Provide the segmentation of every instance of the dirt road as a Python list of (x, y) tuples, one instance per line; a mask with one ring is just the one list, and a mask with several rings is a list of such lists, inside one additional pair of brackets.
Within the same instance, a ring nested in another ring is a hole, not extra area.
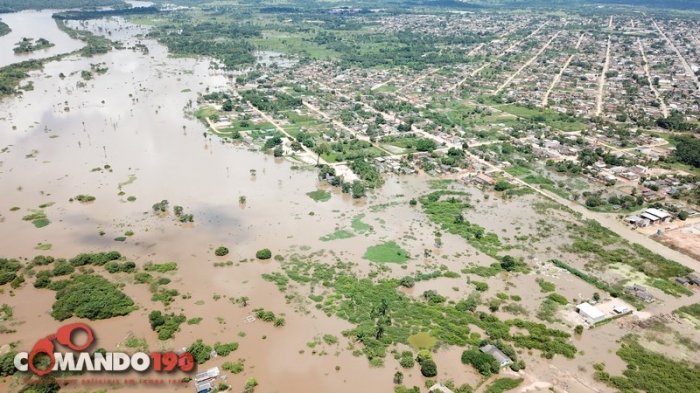
[[(608, 72), (610, 59), (611, 41), (611, 37), (612, 36), (608, 35), (608, 39), (605, 60), (604, 66), (600, 76), (599, 83), (598, 92), (596, 100), (596, 116), (600, 116), (602, 112), (603, 97), (606, 74)], [(611, 19), (612, 22), (612, 16)]]
[[(682, 64), (686, 72), (686, 75), (692, 79), (690, 80), (696, 80), (694, 73), (691, 67), (679, 50), (672, 41), (668, 38), (664, 32), (656, 22), (652, 19), (653, 24), (661, 36), (663, 36), (666, 41), (669, 45), (676, 53)], [(696, 88), (697, 90), (697, 84), (695, 84)]]
[(645, 54), (642, 42), (638, 37), (637, 41), (640, 53), (642, 57), (644, 64), (644, 68), (648, 83), (651, 89), (660, 105), (661, 111), (665, 119), (669, 116), (668, 109), (662, 97), (659, 92), (654, 85), (651, 77), (649, 63)]
[[(560, 71), (555, 77), (545, 94), (542, 100), (542, 106), (545, 107), (548, 105), (548, 98), (552, 91), (559, 82), (561, 78), (573, 59), (577, 54), (571, 54), (565, 63), (562, 67)], [(581, 34), (575, 47), (578, 50), (581, 44), (584, 34)]]
[(539, 51), (522, 66), (505, 81), (493, 94), (497, 94), (509, 85), (513, 79), (519, 75), (522, 71), (533, 63), (549, 46), (558, 36), (561, 32), (560, 30), (546, 42), (546, 44), (541, 47)]

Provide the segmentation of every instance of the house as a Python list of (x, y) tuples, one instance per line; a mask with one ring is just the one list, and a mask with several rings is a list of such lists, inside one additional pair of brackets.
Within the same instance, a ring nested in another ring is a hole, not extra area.
[(583, 318), (591, 323), (596, 323), (601, 321), (605, 319), (605, 314), (601, 311), (588, 303), (585, 302), (580, 304), (576, 307), (577, 314), (578, 312)]
[[(665, 222), (670, 222), (671, 218), (671, 216), (669, 213), (659, 209), (654, 208), (650, 208), (645, 211), (646, 214), (654, 215), (652, 216), (658, 217), (658, 221)], [(644, 217), (644, 214), (641, 215), (645, 218), (650, 218), (648, 217)]]
[(636, 293), (636, 297), (637, 297), (645, 301), (645, 302), (649, 302), (653, 301), (654, 297), (650, 294), (647, 293), (643, 291), (639, 291)]
[(501, 367), (503, 367), (513, 363), (513, 361), (499, 349), (493, 345), (489, 344), (482, 347), (480, 349), (481, 352), (493, 356), (499, 363)]
[(659, 218), (651, 214), (644, 212), (641, 215), (642, 218), (647, 219), (650, 223), (655, 224), (659, 222)]
[(218, 367), (214, 367), (200, 373), (196, 374), (194, 380), (196, 384), (202, 382), (210, 381), (218, 377), (220, 373), (220, 371)]
[(676, 277), (675, 276), (674, 281), (680, 285), (684, 286), (689, 284), (689, 279), (685, 277)]
[(478, 183), (486, 185), (491, 185), (496, 184), (494, 180), (488, 176), (484, 174), (479, 174), (475, 176), (474, 176), (473, 180)]

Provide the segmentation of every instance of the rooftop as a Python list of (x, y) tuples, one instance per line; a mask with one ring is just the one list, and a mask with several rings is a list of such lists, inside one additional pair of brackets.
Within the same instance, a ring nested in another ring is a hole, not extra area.
[(512, 360), (499, 349), (493, 345), (489, 344), (480, 348), (481, 352), (488, 354), (494, 357), (501, 365), (506, 364), (512, 363)]
[(604, 317), (605, 315), (603, 312), (588, 303), (581, 303), (576, 307), (577, 311), (581, 311), (589, 317), (595, 320), (596, 319)]

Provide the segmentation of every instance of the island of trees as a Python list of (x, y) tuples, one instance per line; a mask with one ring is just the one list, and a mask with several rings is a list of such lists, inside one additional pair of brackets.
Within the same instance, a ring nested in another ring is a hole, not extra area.
[(55, 45), (44, 38), (40, 38), (35, 41), (31, 38), (25, 38), (15, 44), (15, 48), (13, 48), (13, 51), (18, 54), (21, 53), (29, 53), (38, 50), (46, 49)]

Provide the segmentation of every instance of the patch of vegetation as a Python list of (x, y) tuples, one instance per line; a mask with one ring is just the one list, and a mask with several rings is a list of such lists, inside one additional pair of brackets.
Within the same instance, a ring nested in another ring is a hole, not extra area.
[(266, 248), (264, 249), (258, 250), (256, 253), (256, 258), (263, 260), (270, 259), (272, 256), (272, 254), (270, 250)]
[(0, 286), (11, 282), (17, 278), (17, 272), (20, 270), (21, 266), (20, 262), (16, 259), (0, 258)]
[(493, 382), (492, 384), (488, 385), (484, 393), (500, 393), (508, 391), (516, 388), (523, 382), (522, 378), (515, 379), (511, 378), (500, 378)]
[(536, 280), (540, 287), (540, 292), (546, 293), (548, 292), (552, 292), (556, 290), (556, 285), (553, 283), (543, 280), (545, 279), (538, 278)]
[(174, 271), (178, 270), (177, 262), (170, 262), (159, 264), (155, 264), (151, 262), (147, 262), (143, 267), (145, 271), (153, 271), (161, 273), (165, 273), (170, 271)]
[(363, 258), (373, 262), (384, 263), (404, 263), (410, 259), (408, 252), (404, 250), (397, 244), (393, 241), (389, 241), (378, 245), (368, 247), (363, 257)]
[(223, 363), (222, 368), (222, 369), (230, 372), (234, 374), (238, 374), (244, 371), (244, 359), (238, 359), (238, 361), (234, 362), (232, 362), (228, 361)]
[[(464, 346), (468, 344), (478, 346), (483, 338), (470, 334), (470, 325), (477, 326), (487, 334), (489, 339), (511, 342), (517, 347), (541, 350), (548, 357), (560, 354), (572, 358), (578, 350), (568, 342), (570, 333), (548, 328), (544, 325), (518, 319), (502, 321), (490, 313), (475, 311), (478, 301), (478, 297), (470, 297), (454, 305), (437, 301), (439, 295), (415, 299), (396, 290), (402, 280), (364, 278), (356, 277), (350, 263), (338, 262), (333, 265), (321, 263), (304, 262), (297, 256), (293, 256), (283, 264), (284, 274), (277, 273), (262, 275), (265, 280), (286, 284), (289, 279), (303, 285), (321, 285), (336, 292), (330, 296), (319, 306), (328, 315), (335, 315), (352, 323), (356, 327), (343, 332), (344, 336), (363, 346), (361, 352), (369, 359), (386, 357), (386, 348), (394, 343), (408, 344), (408, 337), (421, 331), (427, 331), (440, 342), (449, 345)], [(512, 326), (518, 327), (518, 334), (511, 335)]]
[(500, 259), (496, 256), (503, 246), (495, 233), (486, 233), (483, 227), (476, 224), (472, 224), (464, 218), (463, 211), (472, 207), (468, 201), (471, 194), (455, 191), (437, 191), (419, 198), (419, 201), (423, 207), (426, 214), (431, 221), (441, 226), (442, 229), (465, 238), (474, 247), (490, 256)]
[(52, 248), (52, 244), (48, 243), (38, 243), (37, 246), (34, 247), (34, 249), (39, 250), (46, 251), (51, 249)]
[(82, 203), (86, 203), (94, 201), (96, 198), (93, 196), (89, 195), (79, 194), (74, 199)]
[(373, 231), (373, 227), (370, 225), (363, 222), (362, 221), (366, 214), (362, 213), (357, 215), (352, 219), (351, 226), (355, 232), (362, 233), (369, 232)]
[(186, 317), (182, 314), (176, 315), (174, 313), (168, 314), (164, 314), (158, 310), (154, 310), (149, 315), (149, 320), (151, 328), (158, 333), (158, 340), (167, 340), (173, 338), (175, 333), (180, 330), (180, 325), (186, 321)]
[(326, 202), (330, 200), (331, 198), (331, 193), (327, 191), (323, 190), (317, 190), (307, 193), (306, 195), (313, 199), (314, 201), (319, 202)]
[(324, 241), (330, 241), (334, 240), (351, 238), (355, 236), (353, 233), (347, 230), (342, 229), (336, 231), (332, 234), (321, 237), (319, 240)]
[(22, 217), (22, 220), (27, 221), (31, 221), (33, 225), (37, 228), (41, 228), (46, 226), (50, 224), (50, 219), (49, 221), (47, 217), (43, 210), (39, 209), (40, 210), (32, 210), (32, 213)]
[(639, 391), (661, 393), (671, 393), (695, 391), (700, 383), (700, 366), (690, 364), (684, 361), (680, 362), (670, 359), (659, 353), (653, 352), (643, 347), (633, 337), (626, 337), (616, 354), (627, 363), (627, 368), (623, 371), (622, 376), (612, 376), (604, 370), (604, 366), (600, 364), (594, 365), (596, 379), (620, 391), (630, 392)]
[(197, 325), (204, 319), (200, 317), (196, 317), (194, 318), (188, 319), (187, 322), (188, 325)]
[(215, 255), (218, 256), (224, 256), (228, 254), (229, 253), (229, 249), (225, 247), (221, 246), (215, 250)]
[(52, 307), (52, 316), (59, 322), (74, 316), (91, 320), (108, 319), (113, 317), (126, 315), (138, 308), (133, 301), (113, 284), (101, 276), (89, 274), (78, 274), (71, 277), (63, 288), (56, 292), (56, 301)]

